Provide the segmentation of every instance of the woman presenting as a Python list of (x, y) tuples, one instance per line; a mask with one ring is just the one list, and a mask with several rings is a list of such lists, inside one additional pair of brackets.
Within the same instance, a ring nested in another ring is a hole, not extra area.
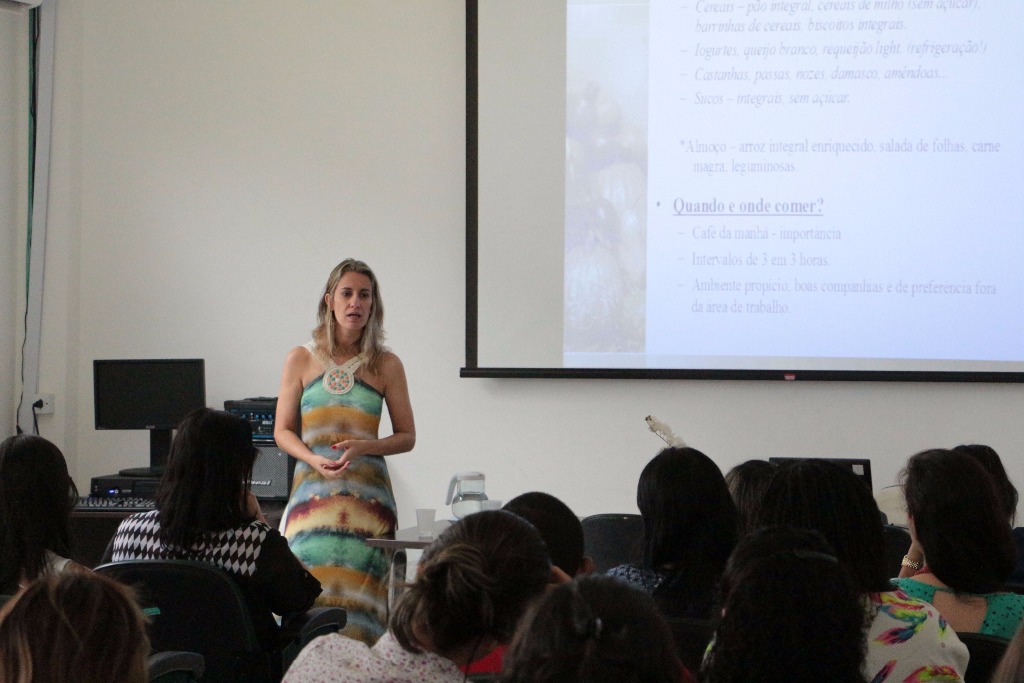
[[(365, 263), (348, 258), (332, 270), (318, 308), (318, 324), (313, 333), (313, 340), (290, 351), (285, 361), (276, 412), (275, 439), (280, 448), (297, 459), (290, 498), (282, 519), (282, 531), (294, 551), (324, 587), (318, 603), (343, 607), (349, 612), (344, 634), (373, 644), (386, 628), (388, 566), (383, 550), (365, 545), (366, 537), (392, 537), (396, 526), (396, 505), (384, 457), (411, 450), (415, 442), (414, 420), (403, 366), (399, 358), (384, 347), (383, 306), (376, 277)], [(386, 438), (377, 438), (383, 403), (387, 402), (393, 433)]]

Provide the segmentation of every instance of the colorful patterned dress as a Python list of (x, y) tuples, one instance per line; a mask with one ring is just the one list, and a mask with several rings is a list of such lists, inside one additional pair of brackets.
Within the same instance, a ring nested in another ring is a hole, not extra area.
[[(282, 519), (282, 531), (294, 553), (321, 583), (324, 589), (317, 604), (344, 607), (348, 614), (344, 635), (372, 644), (382, 635), (386, 627), (388, 566), (384, 550), (366, 546), (365, 538), (392, 538), (396, 527), (396, 505), (385, 460), (379, 456), (362, 456), (351, 462), (340, 478), (327, 480), (303, 461), (297, 462), (290, 498)], [(376, 439), (384, 397), (374, 388), (361, 380), (341, 383), (352, 386), (346, 393), (339, 393), (337, 366), (333, 365), (304, 388), (300, 403), (301, 439), (316, 454), (332, 460), (340, 459), (341, 452), (332, 450), (332, 444), (349, 439)], [(309, 343), (305, 346), (317, 358)]]

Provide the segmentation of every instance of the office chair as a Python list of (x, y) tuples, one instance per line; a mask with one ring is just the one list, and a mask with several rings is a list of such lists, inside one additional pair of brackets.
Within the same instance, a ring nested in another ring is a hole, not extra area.
[(1008, 639), (985, 634), (969, 632), (958, 632), (957, 634), (961, 641), (967, 646), (969, 653), (969, 662), (964, 675), (964, 683), (988, 683), (1005, 652), (1009, 643)]
[(147, 661), (149, 683), (195, 683), (202, 680), (205, 666), (205, 659), (201, 654), (191, 652), (167, 651), (151, 654)]
[(631, 564), (639, 566), (642, 562), (642, 549), (643, 525), (641, 516), (636, 514), (607, 513), (591, 515), (581, 520), (584, 534), (584, 552), (593, 559), (596, 573), (602, 574), (613, 567), (623, 564)]
[(101, 565), (94, 570), (138, 590), (142, 607), (151, 615), (150, 640), (154, 652), (181, 651), (201, 654), (205, 660), (205, 673), (202, 680), (220, 683), (273, 683), (279, 680), (285, 668), (304, 645), (318, 635), (339, 630), (346, 622), (345, 610), (337, 608), (315, 608), (306, 613), (306, 618), (293, 621), (300, 634), (298, 642), (285, 648), (285, 652), (267, 652), (260, 647), (246, 600), (239, 587), (227, 572), (209, 563), (178, 560), (135, 560)]

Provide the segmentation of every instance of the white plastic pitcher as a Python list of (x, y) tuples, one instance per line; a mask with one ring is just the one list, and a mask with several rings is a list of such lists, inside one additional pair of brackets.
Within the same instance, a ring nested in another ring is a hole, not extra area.
[(455, 518), (460, 519), (468, 515), (481, 510), (482, 502), (488, 498), (484, 492), (485, 482), (485, 476), (482, 472), (474, 471), (465, 471), (454, 474), (450, 482), (446, 503), (451, 505), (452, 514)]

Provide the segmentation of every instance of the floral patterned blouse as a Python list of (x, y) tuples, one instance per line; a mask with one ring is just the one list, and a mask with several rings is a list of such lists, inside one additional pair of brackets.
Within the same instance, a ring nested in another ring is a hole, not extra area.
[(866, 634), (865, 672), (869, 683), (898, 682), (914, 683), (928, 681), (962, 681), (968, 660), (968, 650), (932, 604), (919, 599), (911, 597), (901, 590), (866, 594), (866, 607), (870, 621)]
[(454, 663), (436, 654), (425, 652), (419, 654), (405, 651), (388, 630), (371, 649), (365, 643), (337, 634), (326, 635), (316, 639), (302, 650), (286, 673), (282, 683), (325, 683), (339, 681), (358, 683), (462, 683), (464, 675)]

